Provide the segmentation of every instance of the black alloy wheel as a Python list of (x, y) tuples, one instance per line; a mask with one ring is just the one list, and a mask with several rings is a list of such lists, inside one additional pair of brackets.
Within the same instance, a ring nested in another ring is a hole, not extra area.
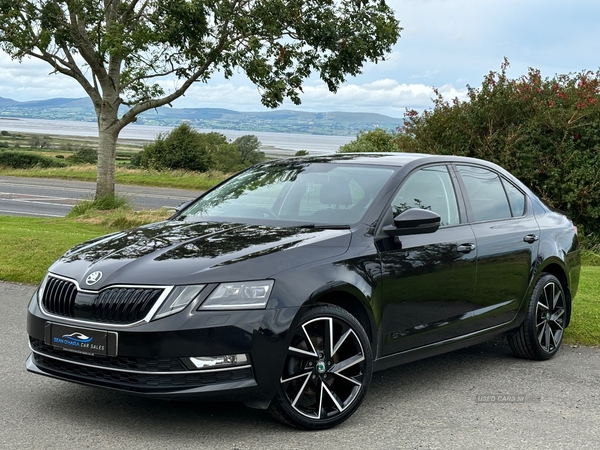
[(366, 333), (357, 319), (345, 310), (333, 305), (320, 305), (308, 310), (301, 320), (295, 331), (288, 349), (278, 392), (271, 404), (270, 411), (273, 416), (286, 424), (305, 429), (323, 429), (332, 427), (344, 421), (354, 413), (364, 399), (371, 379), (373, 360), (371, 346)]
[(566, 320), (566, 300), (564, 290), (559, 280), (551, 274), (543, 274), (537, 282), (533, 290), (526, 317), (524, 321), (516, 334), (508, 336), (508, 342), (511, 348), (516, 355), (524, 358), (538, 360), (546, 360), (552, 358), (559, 348), (562, 342)]

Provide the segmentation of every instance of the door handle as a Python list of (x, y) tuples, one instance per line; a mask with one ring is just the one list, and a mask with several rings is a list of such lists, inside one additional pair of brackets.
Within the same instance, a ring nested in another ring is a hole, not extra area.
[(468, 253), (472, 251), (476, 248), (475, 244), (471, 243), (466, 243), (468, 244), (462, 244), (457, 246), (457, 251), (461, 253)]
[(538, 241), (539, 237), (537, 235), (533, 234), (528, 234), (530, 235), (526, 235), (523, 239), (523, 241), (530, 244), (535, 242)]

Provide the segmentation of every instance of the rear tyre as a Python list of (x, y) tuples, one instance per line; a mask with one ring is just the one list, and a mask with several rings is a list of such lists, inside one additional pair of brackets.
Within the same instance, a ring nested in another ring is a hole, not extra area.
[(371, 380), (373, 361), (371, 346), (366, 333), (357, 319), (345, 310), (333, 305), (320, 305), (308, 310), (304, 315), (295, 331), (288, 349), (278, 391), (269, 408), (271, 415), (283, 423), (302, 429), (324, 429), (332, 427), (344, 421), (354, 413), (365, 397)]
[(547, 360), (553, 357), (561, 346), (566, 320), (566, 299), (563, 287), (557, 278), (549, 274), (543, 274), (534, 287), (528, 308), (527, 314), (517, 333), (507, 337), (510, 346), (515, 355), (523, 358), (535, 360)]

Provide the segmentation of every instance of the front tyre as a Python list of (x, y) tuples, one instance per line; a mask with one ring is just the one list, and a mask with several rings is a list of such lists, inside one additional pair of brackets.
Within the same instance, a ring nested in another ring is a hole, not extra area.
[(523, 358), (537, 360), (548, 360), (556, 354), (562, 342), (566, 320), (566, 299), (563, 287), (557, 278), (549, 274), (544, 274), (537, 282), (533, 290), (526, 316), (517, 333), (507, 337), (509, 345), (515, 354)]
[(366, 333), (357, 319), (345, 310), (333, 305), (320, 305), (307, 310), (295, 331), (289, 346), (278, 391), (269, 408), (271, 414), (277, 419), (291, 426), (306, 429), (324, 429), (332, 427), (344, 421), (354, 413), (365, 397), (371, 380), (373, 361), (371, 346)]

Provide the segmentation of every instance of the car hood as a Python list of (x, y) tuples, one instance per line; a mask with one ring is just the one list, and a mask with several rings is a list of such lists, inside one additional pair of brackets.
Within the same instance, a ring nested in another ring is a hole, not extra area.
[[(75, 279), (83, 289), (98, 290), (105, 286), (119, 284), (163, 285), (194, 284), (229, 281), (238, 281), (267, 278), (293, 267), (338, 256), (346, 252), (350, 244), (351, 230), (288, 228), (230, 223), (165, 221), (105, 236), (79, 245), (71, 249), (50, 267), (49, 272)], [(85, 283), (89, 275), (98, 271), (103, 273), (96, 283)]]

